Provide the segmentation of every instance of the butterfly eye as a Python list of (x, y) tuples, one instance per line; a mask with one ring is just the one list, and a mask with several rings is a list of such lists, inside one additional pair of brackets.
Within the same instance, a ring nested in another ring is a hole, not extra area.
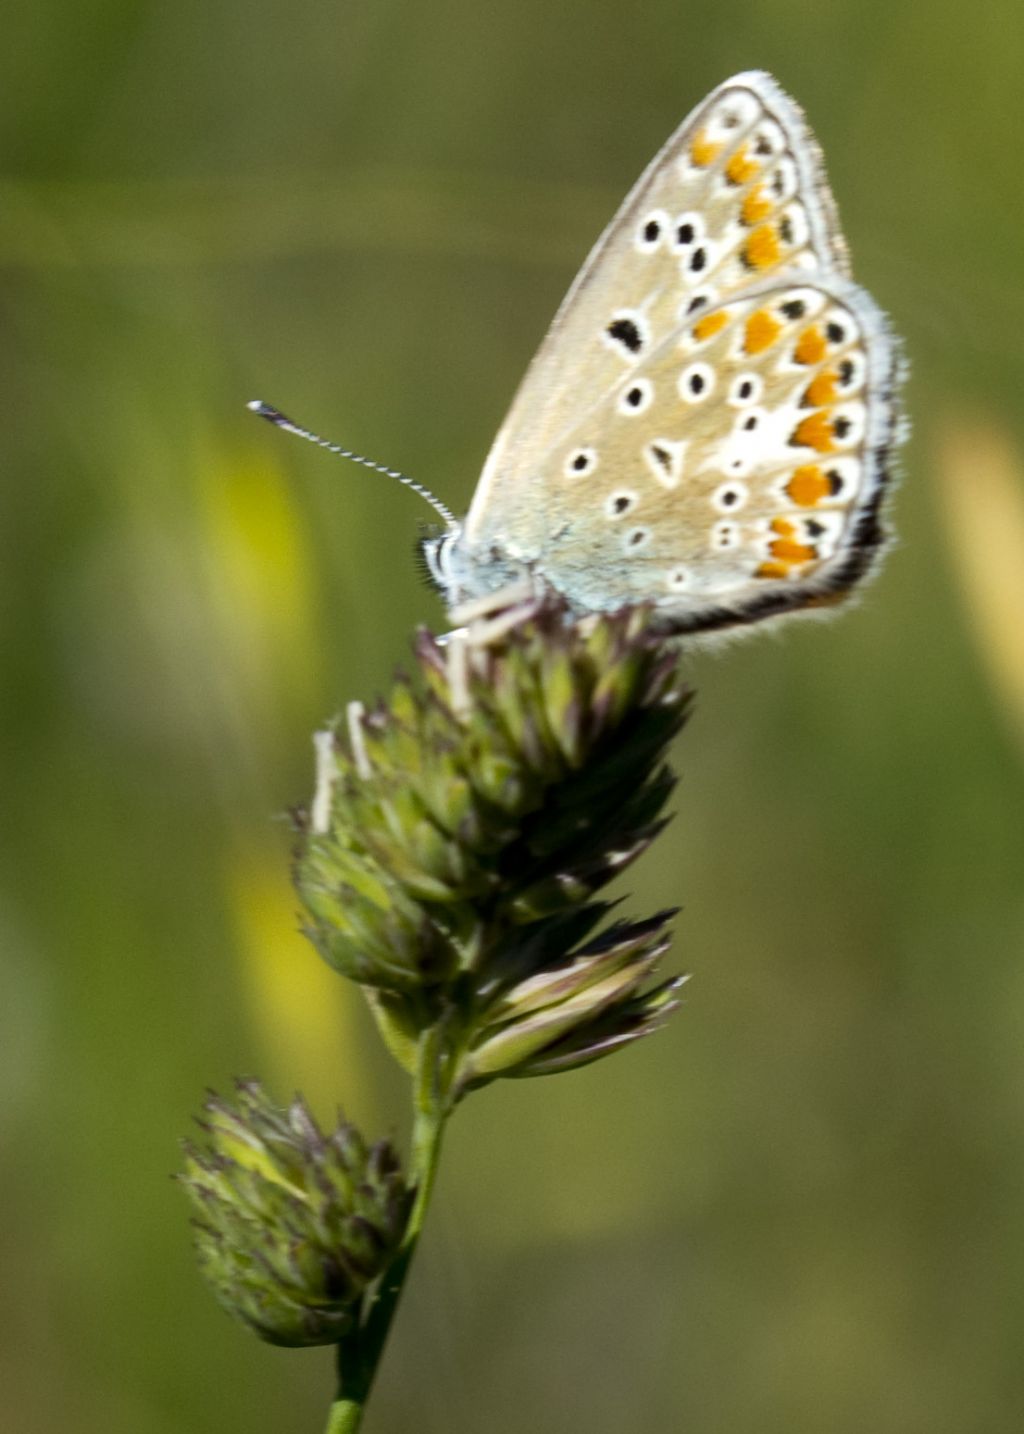
[(420, 565), (425, 578), (432, 583), (444, 594), (448, 594), (456, 587), (453, 569), (453, 551), (458, 535), (455, 531), (448, 531), (437, 535), (431, 535), (422, 539), (418, 545)]

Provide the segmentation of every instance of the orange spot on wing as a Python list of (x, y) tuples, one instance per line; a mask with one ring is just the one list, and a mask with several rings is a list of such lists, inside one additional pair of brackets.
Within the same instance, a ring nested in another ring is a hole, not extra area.
[(832, 493), (828, 479), (817, 465), (804, 465), (795, 470), (785, 490), (789, 498), (799, 506), (812, 507)]
[(803, 399), (807, 406), (818, 408), (824, 407), (836, 402), (838, 397), (838, 374), (830, 370), (824, 370), (813, 379), (804, 392)]
[(796, 345), (793, 355), (795, 362), (805, 365), (813, 365), (821, 361), (827, 350), (827, 346), (825, 338), (821, 331), (816, 325), (812, 325), (802, 333)]
[(782, 326), (768, 310), (760, 309), (750, 315), (746, 324), (744, 343), (745, 352), (752, 355), (762, 352), (773, 344), (782, 330)]
[(831, 452), (834, 448), (832, 426), (827, 412), (820, 410), (809, 415), (799, 423), (790, 438), (790, 444), (809, 447), (818, 452)]
[(792, 523), (784, 519), (775, 519), (771, 524), (772, 531), (780, 535), (770, 545), (769, 550), (775, 560), (786, 565), (802, 564), (818, 556), (816, 548), (795, 540), (796, 529)]
[(763, 184), (757, 184), (752, 187), (744, 198), (740, 215), (741, 221), (745, 226), (752, 227), (767, 218), (772, 211), (773, 205), (771, 200), (766, 196)]
[(762, 271), (771, 267), (779, 261), (781, 253), (777, 232), (773, 225), (765, 223), (760, 225), (752, 231), (742, 251), (743, 260), (751, 268)]
[(779, 561), (767, 561), (760, 564), (754, 574), (754, 578), (773, 579), (783, 579), (789, 576), (789, 568), (786, 563)]
[(692, 335), (699, 342), (705, 341), (721, 331), (727, 325), (728, 317), (723, 309), (703, 316), (693, 327)]
[(701, 129), (691, 142), (690, 151), (690, 157), (693, 164), (700, 168), (708, 166), (722, 150), (722, 143), (708, 140), (706, 132)]
[(809, 561), (817, 556), (817, 550), (813, 547), (787, 539), (776, 539), (770, 546), (770, 551), (775, 559), (790, 564), (800, 564)]
[(728, 162), (725, 168), (725, 173), (730, 182), (736, 185), (743, 185), (753, 178), (758, 174), (760, 166), (749, 157), (748, 146), (744, 144), (737, 149)]

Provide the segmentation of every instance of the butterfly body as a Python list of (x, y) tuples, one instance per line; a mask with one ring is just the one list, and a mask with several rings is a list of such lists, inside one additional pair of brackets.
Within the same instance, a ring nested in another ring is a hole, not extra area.
[(709, 631), (835, 603), (867, 572), (884, 539), (878, 513), (896, 433), (895, 395), (900, 365), (894, 341), (873, 299), (850, 280), (846, 249), (816, 144), (798, 108), (767, 74), (755, 71), (726, 81), (686, 119), (642, 176), (598, 242), (564, 301), (492, 447), (465, 521), (424, 544), (426, 559), (450, 606), (495, 592), (518, 577), (531, 574), (559, 592), (579, 615), (648, 602), (667, 632)]

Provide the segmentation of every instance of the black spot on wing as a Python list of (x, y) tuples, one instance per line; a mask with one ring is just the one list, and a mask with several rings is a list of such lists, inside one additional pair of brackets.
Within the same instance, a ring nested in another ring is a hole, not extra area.
[(621, 316), (613, 320), (607, 327), (606, 333), (613, 341), (620, 345), (631, 354), (636, 354), (640, 352), (643, 346), (643, 336), (635, 320), (625, 316)]

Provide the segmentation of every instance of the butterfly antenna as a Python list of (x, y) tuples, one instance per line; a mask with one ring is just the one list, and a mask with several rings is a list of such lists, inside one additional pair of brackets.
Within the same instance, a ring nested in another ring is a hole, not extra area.
[(250, 410), (279, 428), (305, 439), (335, 455), (352, 461), (395, 480), (412, 490), (428, 502), (440, 516), (449, 529), (454, 530), (458, 525), (454, 514), (429, 489), (409, 476), (332, 442), (325, 440), (315, 433), (296, 424), (279, 410), (260, 400), (253, 400), (246, 405)]

